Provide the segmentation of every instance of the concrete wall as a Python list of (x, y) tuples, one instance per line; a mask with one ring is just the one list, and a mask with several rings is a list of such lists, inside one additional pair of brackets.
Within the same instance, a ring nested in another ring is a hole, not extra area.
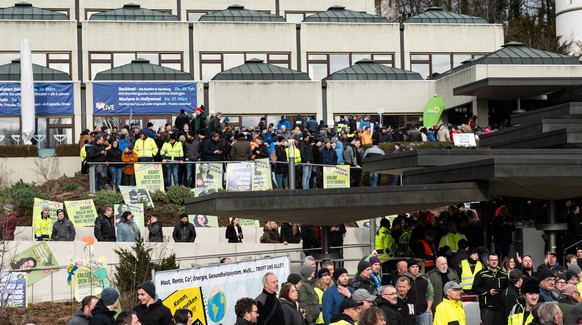
[[(50, 179), (58, 178), (64, 175), (71, 177), (75, 175), (75, 173), (80, 171), (81, 165), (79, 157), (49, 157), (39, 158), (28, 157), (26, 158), (0, 158), (0, 174), (6, 175), (13, 183), (21, 179), (25, 182), (37, 182), (44, 181), (44, 178), (37, 164), (47, 168), (50, 166), (57, 166), (58, 172), (48, 174)], [(56, 169), (49, 169), (54, 171)]]
[[(168, 242), (164, 244), (160, 243), (152, 243), (155, 257), (162, 252), (175, 252), (181, 268), (217, 263), (221, 257), (231, 257), (235, 262), (247, 258), (259, 258), (267, 256), (282, 256), (289, 255), (292, 263), (291, 271), (298, 273), (304, 256), (300, 253), (301, 244), (284, 245), (280, 244), (259, 244), (259, 238), (262, 234), (262, 228), (243, 227), (245, 239), (243, 244), (229, 244), (224, 237), (225, 228), (197, 228), (197, 238), (194, 244)], [(47, 242), (57, 261), (63, 268), (29, 288), (29, 303), (51, 300), (72, 300), (72, 290), (66, 283), (67, 274), (66, 267), (71, 261), (88, 257), (84, 243), (80, 238), (93, 235), (93, 228), (77, 228), (77, 240), (73, 242)], [(109, 265), (109, 277), (115, 271), (114, 263), (118, 263), (118, 257), (113, 251), (114, 249), (131, 247), (132, 243), (117, 243), (97, 242), (94, 246), (94, 256), (106, 256), (106, 260)], [(6, 251), (12, 256), (30, 247), (37, 242), (31, 241), (32, 235), (32, 227), (19, 227), (16, 232), (17, 236), (16, 241), (11, 243)], [(369, 228), (347, 228), (344, 244), (369, 243)], [(344, 258), (356, 260), (345, 263), (345, 267), (352, 273), (356, 272), (358, 260), (369, 253), (369, 248), (350, 248), (344, 250)], [(163, 228), (164, 234), (171, 236), (172, 228)]]

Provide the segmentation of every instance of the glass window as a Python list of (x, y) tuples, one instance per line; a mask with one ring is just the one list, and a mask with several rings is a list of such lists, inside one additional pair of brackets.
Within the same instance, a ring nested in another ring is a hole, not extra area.
[(308, 56), (308, 60), (328, 60), (328, 58), (326, 54), (309, 54)]
[(49, 60), (69, 60), (70, 58), (70, 54), (64, 53), (49, 53)]
[(285, 60), (285, 61), (289, 60), (289, 56), (286, 54), (268, 54), (269, 60)]
[(389, 54), (373, 54), (372, 56), (374, 61), (393, 61), (393, 56)]
[(204, 60), (222, 60), (222, 55), (220, 54), (201, 54), (201, 59)]
[(283, 68), (289, 69), (290, 67), (288, 63), (277, 63), (269, 62), (269, 64)]
[(457, 54), (453, 55), (453, 67), (456, 67), (462, 64), (462, 62), (467, 60), (471, 58), (471, 55), (469, 54)]
[(46, 58), (47, 60), (46, 54), (42, 53), (32, 53), (31, 58), (32, 56), (32, 61), (35, 65), (36, 64), (43, 66), (46, 66)]
[(177, 70), (182, 71), (182, 64), (180, 63), (164, 63), (160, 65), (167, 68), (169, 68)]
[(13, 60), (18, 58), (21, 56), (17, 53), (0, 53), (0, 65), (10, 64), (12, 61)]
[(49, 117), (48, 122), (50, 125), (59, 124), (71, 124), (73, 123), (73, 119), (71, 118), (50, 118)]
[(108, 70), (112, 68), (110, 63), (92, 63), (91, 66), (91, 79), (94, 79), (95, 75), (100, 72)]
[(350, 66), (350, 56), (347, 54), (331, 54), (330, 57), (330, 69), (329, 74), (331, 74), (342, 69), (344, 69)]
[(114, 67), (117, 67), (131, 63), (131, 61), (135, 59), (135, 54), (133, 53), (115, 53), (113, 54), (114, 62)]
[(93, 60), (111, 60), (112, 54), (110, 53), (91, 53), (90, 57), (92, 61)]
[(411, 55), (411, 60), (430, 60), (430, 55), (428, 54), (415, 54)]
[(94, 125), (99, 126), (107, 126), (110, 130), (114, 127), (118, 127), (119, 125), (119, 118), (116, 116), (111, 116), (95, 115), (94, 118)]
[(0, 118), (0, 138), (4, 137), (0, 144), (18, 144), (16, 140), (15, 140), (10, 136), (20, 134), (20, 123), (18, 117), (10, 117), (6, 118)]
[(352, 54), (352, 64), (354, 64), (363, 59), (371, 59), (371, 54), (359, 54), (355, 53), (357, 54)]
[(50, 148), (54, 148), (59, 144), (72, 144), (73, 142), (73, 129), (71, 128), (50, 128), (49, 131), (49, 140), (48, 138), (49, 146)]
[(57, 70), (70, 74), (70, 64), (66, 63), (49, 63), (48, 65), (48, 69), (49, 68)]
[(220, 63), (202, 63), (202, 72), (201, 70), (202, 76), (202, 80), (205, 81), (211, 80), (216, 74), (222, 72), (222, 67)]
[(151, 64), (159, 64), (159, 54), (157, 53), (146, 53), (138, 52), (136, 57), (139, 58), (141, 58), (149, 60)]
[(430, 73), (430, 64), (428, 63), (414, 63), (412, 64), (411, 65), (411, 70), (415, 72), (417, 72), (425, 79), (427, 79), (429, 77)]
[(274, 126), (274, 128), (276, 128), (278, 123), (280, 119), (280, 116), (274, 116), (271, 115), (267, 116), (267, 124), (271, 124), (271, 122)]
[(259, 123), (262, 116), (242, 116), (241, 119), (241, 123), (243, 127), (247, 128), (251, 126), (255, 127), (258, 126)]
[(286, 21), (292, 23), (300, 23), (304, 20), (305, 16), (305, 14), (301, 13), (289, 13), (287, 14), (286, 15)]
[(254, 58), (258, 59), (263, 60), (264, 63), (267, 63), (267, 54), (263, 53), (247, 53), (246, 56), (246, 60), (250, 60), (250, 59)]
[(447, 54), (446, 55), (442, 54), (433, 54), (432, 57), (432, 73), (442, 73), (447, 71), (451, 69), (451, 55)]
[(195, 22), (199, 21), (200, 17), (208, 13), (206, 12), (189, 12), (188, 15), (188, 21), (191, 22)]
[(161, 56), (162, 60), (180, 60), (180, 62), (182, 58), (181, 54), (177, 53), (162, 53)]
[(320, 80), (328, 76), (328, 72), (327, 65), (326, 63), (312, 63), (308, 65), (308, 73), (311, 79), (314, 80)]
[(244, 55), (242, 54), (223, 54), (224, 61), (224, 70), (227, 70), (235, 67), (244, 64)]

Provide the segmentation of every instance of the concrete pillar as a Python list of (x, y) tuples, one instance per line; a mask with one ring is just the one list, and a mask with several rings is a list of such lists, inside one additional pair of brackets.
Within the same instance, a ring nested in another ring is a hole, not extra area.
[(485, 127), (489, 125), (489, 112), (488, 101), (489, 100), (485, 99), (474, 98), (472, 102), (473, 110), (473, 114), (478, 116), (478, 125), (482, 127)]

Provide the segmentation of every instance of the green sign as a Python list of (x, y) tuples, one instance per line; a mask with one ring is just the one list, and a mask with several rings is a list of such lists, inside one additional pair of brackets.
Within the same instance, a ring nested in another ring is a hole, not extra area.
[(443, 98), (439, 96), (435, 96), (429, 100), (425, 106), (423, 116), (423, 126), (428, 128), (438, 124), (440, 118), (445, 107), (445, 103)]

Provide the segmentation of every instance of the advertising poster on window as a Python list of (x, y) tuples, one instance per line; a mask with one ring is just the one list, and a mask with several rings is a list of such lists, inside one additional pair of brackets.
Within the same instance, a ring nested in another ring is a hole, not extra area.
[[(64, 209), (64, 204), (61, 202), (46, 200), (38, 198), (34, 198), (32, 225), (33, 231), (33, 239), (35, 234), (41, 234), (48, 235), (48, 238), (50, 238), (52, 231), (52, 227), (53, 223), (57, 221), (57, 213), (56, 213), (58, 209)], [(50, 221), (46, 220), (47, 217), (50, 218)], [(48, 208), (48, 210), (43, 210), (43, 208)]]
[(134, 166), (135, 170), (136, 186), (146, 188), (149, 192), (153, 192), (158, 191), (165, 192), (164, 184), (163, 169), (162, 164), (135, 164)]
[(120, 191), (124, 200), (125, 204), (144, 204), (146, 208), (153, 208), (154, 205), (149, 192), (146, 187), (132, 186), (119, 186)]
[(93, 82), (93, 107), (95, 115), (112, 114), (116, 115), (123, 114), (176, 114), (182, 109), (191, 114), (197, 105), (197, 91), (195, 82)]
[(323, 166), (323, 186), (325, 189), (342, 188), (350, 188), (350, 165), (335, 165), (333, 166)]
[(216, 228), (219, 227), (218, 221), (218, 217), (216, 216), (212, 216), (200, 214), (194, 214), (192, 215), (188, 215), (189, 221), (190, 222), (196, 227), (212, 227)]
[(195, 174), (194, 176), (195, 188), (191, 190), (195, 193), (195, 196), (201, 196), (216, 192), (223, 189), (223, 164), (219, 163), (199, 163), (195, 165)]
[(265, 258), (258, 260), (223, 264), (186, 269), (156, 272), (154, 276), (154, 281), (157, 295), (172, 312), (180, 308), (191, 309), (194, 315), (192, 324), (233, 324), (237, 321), (234, 309), (237, 300), (243, 297), (256, 297), (263, 291), (262, 278), (265, 273), (271, 272), (279, 279), (280, 284), (290, 275), (290, 259), (286, 257)]
[[(74, 94), (72, 82), (57, 83), (35, 82), (34, 87), (35, 115), (70, 115), (74, 114)], [(13, 115), (17, 116), (21, 115), (21, 87), (19, 82), (11, 83), (0, 82), (0, 115), (4, 116), (9, 115)]]
[(26, 308), (28, 304), (27, 285), (27, 272), (0, 272), (0, 306), (7, 307), (22, 308)]
[(252, 189), (253, 191), (272, 190), (272, 184), (271, 165), (268, 158), (261, 159), (254, 159), (254, 171)]
[(226, 191), (252, 191), (253, 180), (254, 172), (254, 166), (253, 162), (238, 162), (234, 163), (228, 163), (226, 171)]
[(46, 242), (39, 242), (39, 243), (27, 249), (16, 255), (10, 263), (11, 269), (14, 271), (19, 271), (26, 272), (28, 276), (27, 286), (30, 286), (46, 277), (50, 276), (51, 272), (55, 272), (58, 270), (49, 268), (43, 269), (45, 267), (50, 267), (58, 265), (58, 263), (56, 259)]
[(133, 204), (115, 204), (114, 207), (115, 224), (117, 225), (121, 220), (121, 216), (124, 212), (129, 211), (133, 216), (133, 221), (138, 227), (143, 228), (144, 226), (144, 217), (145, 213), (144, 206), (142, 203)]
[(74, 225), (76, 227), (90, 227), (94, 226), (95, 219), (97, 218), (97, 212), (94, 203), (92, 199), (88, 199), (84, 200), (70, 201), (65, 201), (65, 206), (67, 210), (67, 214), (70, 220)]

